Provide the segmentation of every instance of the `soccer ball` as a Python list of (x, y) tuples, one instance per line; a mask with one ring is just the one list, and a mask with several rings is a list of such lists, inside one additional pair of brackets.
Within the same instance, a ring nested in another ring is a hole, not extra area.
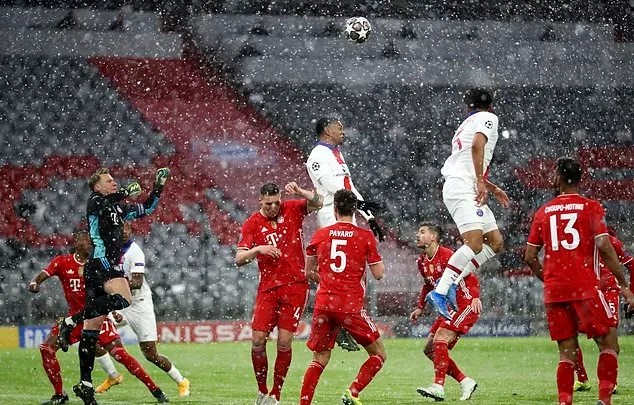
[(346, 22), (345, 34), (348, 40), (355, 43), (361, 43), (365, 42), (368, 38), (370, 34), (371, 30), (371, 26), (369, 22), (366, 18), (362, 17), (351, 17)]

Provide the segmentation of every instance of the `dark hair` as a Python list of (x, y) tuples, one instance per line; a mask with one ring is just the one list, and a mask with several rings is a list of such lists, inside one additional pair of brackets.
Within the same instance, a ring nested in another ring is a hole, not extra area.
[(88, 230), (84, 229), (78, 229), (73, 232), (73, 238), (76, 240), (83, 236), (90, 236)]
[(491, 93), (487, 90), (483, 88), (473, 88), (466, 91), (464, 95), (464, 101), (469, 109), (488, 109), (493, 102), (493, 97)]
[(356, 210), (358, 201), (356, 196), (351, 190), (343, 189), (339, 189), (334, 195), (334, 207), (337, 212), (341, 215), (348, 216), (352, 216)]
[(580, 163), (575, 159), (571, 157), (560, 157), (557, 161), (557, 171), (558, 175), (562, 178), (567, 185), (577, 185), (581, 180), (582, 175), (582, 171)]
[(280, 192), (279, 188), (275, 183), (269, 182), (270, 183), (265, 183), (261, 188), (259, 193), (263, 196), (271, 196), (278, 195)]
[(439, 224), (432, 222), (423, 222), (419, 225), (419, 229), (422, 227), (426, 227), (434, 233), (435, 233), (437, 237), (437, 241), (440, 243), (444, 236), (444, 232), (442, 228)]
[(334, 115), (330, 115), (322, 117), (317, 120), (316, 127), (316, 135), (320, 137), (323, 133), (326, 127), (327, 127), (331, 124), (337, 122), (341, 120), (338, 116)]
[(93, 173), (89, 179), (88, 184), (91, 191), (94, 191), (94, 185), (99, 182), (100, 179), (102, 174), (108, 174), (110, 173), (108, 169), (106, 168), (101, 168), (99, 169)]

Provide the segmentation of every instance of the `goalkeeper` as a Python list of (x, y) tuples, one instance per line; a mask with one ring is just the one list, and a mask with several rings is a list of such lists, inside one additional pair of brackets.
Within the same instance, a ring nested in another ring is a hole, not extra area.
[[(131, 301), (131, 294), (128, 282), (121, 267), (121, 260), (123, 241), (123, 222), (151, 214), (156, 208), (165, 183), (171, 173), (168, 168), (162, 168), (157, 170), (153, 188), (146, 200), (142, 203), (128, 204), (121, 203), (125, 198), (138, 196), (142, 191), (139, 183), (135, 181), (120, 189), (106, 168), (101, 168), (90, 177), (88, 184), (92, 192), (87, 202), (87, 219), (93, 251), (84, 268), (84, 277), (86, 292), (86, 301), (83, 315), (84, 327), (79, 344), (80, 382), (72, 388), (75, 394), (81, 398), (85, 404), (96, 404), (91, 375), (94, 364), (95, 348), (101, 325), (106, 315), (110, 312), (128, 307)], [(60, 326), (60, 339), (66, 339), (68, 327), (72, 330), (72, 321), (81, 321), (75, 317), (73, 320), (64, 320)]]
[[(318, 141), (310, 154), (306, 164), (308, 173), (317, 192), (324, 196), (323, 206), (317, 213), (319, 227), (330, 226), (336, 222), (333, 205), (335, 193), (341, 189), (347, 189), (352, 191), (358, 199), (358, 213), (365, 218), (372, 231), (379, 241), (385, 241), (384, 232), (378, 224), (375, 215), (379, 207), (377, 203), (365, 201), (352, 182), (351, 174), (339, 147), (345, 140), (345, 134), (343, 125), (339, 118), (332, 116), (326, 116), (319, 119), (316, 124), (316, 133), (318, 137)], [(337, 342), (339, 346), (347, 350), (354, 351), (361, 350), (345, 330), (341, 329)]]

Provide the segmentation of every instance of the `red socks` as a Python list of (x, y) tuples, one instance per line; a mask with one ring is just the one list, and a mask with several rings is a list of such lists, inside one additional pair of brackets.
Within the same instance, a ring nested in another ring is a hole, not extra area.
[(559, 401), (559, 405), (568, 405), (572, 404), (573, 390), (574, 381), (575, 363), (569, 360), (560, 360), (556, 374), (558, 391)]
[(588, 378), (586, 370), (584, 364), (582, 352), (580, 348), (578, 348), (577, 351), (577, 361), (575, 367), (575, 371), (577, 375), (577, 377), (580, 382), (584, 382), (588, 381)]
[(618, 354), (613, 350), (604, 350), (599, 354), (597, 373), (599, 384), (599, 400), (603, 401), (606, 405), (610, 405), (611, 403), (612, 392), (616, 384), (618, 371)]
[(151, 392), (156, 390), (158, 387), (151, 378), (134, 357), (133, 357), (122, 347), (117, 346), (112, 349), (110, 353), (115, 359), (117, 361), (125, 366), (131, 374), (138, 378)]
[(317, 385), (320, 377), (324, 369), (323, 365), (313, 360), (309, 365), (304, 375), (300, 396), (300, 400), (299, 405), (307, 405), (311, 404), (314, 394)]
[(261, 347), (252, 347), (251, 355), (253, 367), (258, 387), (259, 392), (266, 394), (268, 394), (267, 380), (268, 370), (268, 361), (266, 351), (266, 345)]
[(269, 395), (275, 397), (279, 402), (283, 384), (292, 360), (292, 351), (291, 347), (285, 347), (281, 348), (278, 348), (276, 360), (274, 368), (274, 378), (272, 390), (270, 391)]
[(63, 384), (61, 375), (60, 371), (61, 371), (60, 365), (56, 356), (56, 351), (51, 347), (42, 343), (39, 347), (42, 359), (42, 363), (44, 370), (53, 386), (55, 393), (61, 395), (63, 392)]
[(350, 386), (349, 388), (353, 396), (358, 397), (359, 393), (367, 386), (378, 372), (379, 372), (383, 365), (383, 359), (378, 355), (372, 355), (366, 360), (360, 368), (356, 378)]
[(434, 355), (434, 361), (433, 359), (435, 375), (434, 383), (444, 386), (445, 378), (449, 368), (449, 355), (448, 346), (446, 342), (438, 341), (433, 341)]

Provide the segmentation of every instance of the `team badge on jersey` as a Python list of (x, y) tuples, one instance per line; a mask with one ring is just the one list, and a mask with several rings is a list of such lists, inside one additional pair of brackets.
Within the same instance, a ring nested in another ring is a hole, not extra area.
[(283, 216), (279, 216), (277, 219), (277, 223), (281, 223), (280, 224), (284, 222), (284, 218)]
[(317, 162), (313, 162), (311, 165), (312, 170), (314, 171), (318, 171), (320, 168), (320, 164)]
[(476, 211), (476, 215), (480, 217), (482, 217), (484, 215), (484, 211), (480, 208), (479, 207)]

